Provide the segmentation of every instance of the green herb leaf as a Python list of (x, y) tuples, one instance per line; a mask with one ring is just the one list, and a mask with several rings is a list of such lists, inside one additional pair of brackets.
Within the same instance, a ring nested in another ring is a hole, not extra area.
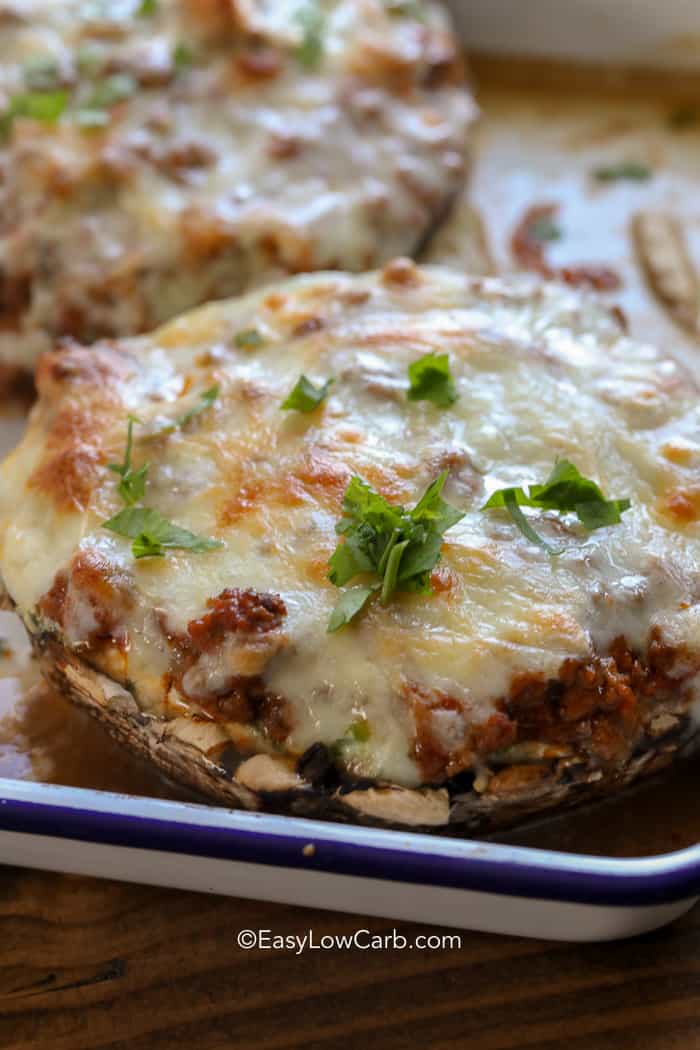
[(356, 719), (346, 730), (346, 735), (350, 736), (358, 743), (367, 743), (371, 737), (371, 727), (369, 722), (365, 717)]
[(108, 109), (133, 95), (137, 89), (138, 85), (135, 79), (128, 74), (117, 73), (103, 79), (96, 84), (92, 93), (83, 108), (90, 110), (103, 110)]
[(185, 42), (179, 41), (173, 50), (173, 61), (175, 66), (180, 72), (190, 68), (194, 62), (194, 52)]
[(67, 91), (60, 90), (51, 92), (33, 92), (14, 97), (12, 106), (15, 116), (22, 116), (46, 123), (53, 123), (57, 121), (65, 109), (68, 99)]
[(236, 347), (242, 349), (256, 349), (263, 345), (264, 340), (260, 332), (255, 328), (249, 328), (236, 333), (234, 337), (234, 342)]
[(68, 102), (68, 93), (62, 90), (46, 92), (28, 92), (16, 95), (10, 101), (10, 105), (0, 117), (0, 141), (6, 139), (10, 132), (15, 117), (23, 117), (49, 124), (54, 124), (60, 118)]
[(463, 513), (443, 500), (441, 494), (448, 475), (444, 471), (428, 488), (423, 496), (411, 513), (413, 522), (424, 529), (424, 536), (419, 543), (414, 543), (407, 552), (401, 563), (399, 578), (402, 588), (424, 593), (430, 593), (429, 578), (430, 573), (439, 560), (443, 534), (462, 519)]
[(442, 544), (442, 534), (430, 530), (420, 542), (414, 541), (410, 546), (402, 560), (399, 575), (399, 590), (417, 593), (431, 593), (430, 582), (430, 573), (439, 560)]
[(562, 239), (562, 230), (548, 215), (540, 215), (528, 228), (528, 232), (536, 239), (542, 242), (550, 242)]
[(441, 407), (447, 407), (455, 402), (458, 396), (453, 378), (450, 371), (448, 355), (430, 352), (411, 364), (408, 369), (410, 387), (407, 395), (409, 400), (414, 401), (428, 400)]
[(140, 17), (152, 17), (158, 12), (158, 0), (142, 0), (136, 14)]
[[(404, 519), (403, 507), (393, 506), (360, 477), (356, 475), (351, 478), (344, 495), (343, 512), (340, 520), (336, 525), (336, 533), (346, 534), (363, 529), (379, 534), (385, 533), (389, 537), (402, 526)], [(375, 552), (374, 561), (379, 560), (379, 552)]]
[(410, 539), (406, 539), (399, 542), (394, 542), (390, 548), (383, 572), (383, 580), (381, 592), (381, 601), (383, 605), (389, 604), (396, 590), (399, 579), (399, 569), (403, 555), (410, 543)]
[(78, 69), (81, 74), (90, 76), (95, 74), (104, 66), (106, 55), (105, 50), (97, 44), (89, 42), (80, 46), (76, 53), (75, 59)]
[[(141, 533), (133, 540), (132, 547), (132, 551), (134, 558), (138, 560), (148, 557), (166, 557), (166, 552), (164, 547), (159, 540), (155, 539), (146, 533)], [(104, 527), (110, 528), (109, 522)]]
[(371, 596), (380, 588), (376, 586), (357, 586), (349, 588), (342, 593), (338, 600), (329, 620), (327, 632), (333, 633), (353, 620), (361, 611)]
[(345, 761), (345, 753), (349, 750), (351, 751), (355, 749), (355, 745), (367, 743), (371, 738), (371, 727), (369, 721), (364, 717), (359, 717), (350, 724), (345, 730), (342, 736), (331, 745), (331, 750), (339, 761)]
[(631, 161), (625, 161), (614, 165), (600, 167), (594, 170), (593, 175), (597, 181), (606, 183), (624, 180), (641, 182), (651, 180), (653, 173), (650, 168), (642, 163)]
[(594, 502), (604, 502), (605, 498), (599, 486), (591, 480), (584, 477), (570, 461), (564, 459), (557, 461), (549, 477), (544, 485), (534, 485), (529, 487), (529, 497), (534, 505), (563, 512), (575, 510), (577, 503)]
[(302, 374), (293, 389), (281, 405), (282, 410), (294, 410), (305, 413), (309, 413), (318, 407), (327, 396), (330, 388), (335, 381), (332, 377), (319, 386), (314, 385), (306, 376)]
[(486, 510), (501, 508), (506, 509), (522, 533), (532, 542), (544, 548), (551, 555), (561, 554), (562, 550), (554, 549), (538, 534), (520, 508), (524, 506), (563, 513), (574, 512), (586, 530), (590, 531), (620, 522), (622, 513), (630, 508), (631, 502), (627, 499), (607, 500), (599, 486), (593, 481), (583, 476), (570, 460), (558, 460), (545, 484), (529, 486), (528, 493), (518, 486), (496, 491), (481, 509)]
[[(431, 483), (412, 511), (392, 505), (362, 479), (354, 475), (348, 485), (344, 498), (342, 515), (335, 529), (344, 538), (329, 560), (329, 580), (340, 588), (358, 575), (372, 574), (379, 580), (373, 585), (350, 588), (345, 594), (355, 594), (358, 606), (355, 612), (347, 612), (355, 607), (350, 597), (347, 606), (341, 598), (331, 620), (334, 630), (351, 620), (363, 607), (371, 594), (380, 590), (382, 604), (388, 604), (397, 592), (430, 593), (430, 573), (440, 559), (444, 533), (463, 517), (463, 513), (444, 501), (441, 494), (448, 475), (446, 471)], [(359, 590), (368, 591), (361, 602)], [(339, 621), (338, 608), (345, 618)]]
[(140, 507), (127, 507), (115, 516), (103, 523), (103, 527), (117, 534), (133, 539), (132, 550), (135, 558), (164, 556), (167, 549), (186, 549), (196, 553), (201, 553), (222, 547), (223, 542), (198, 535), (177, 525), (164, 517), (156, 509)]
[(516, 494), (517, 490), (512, 489), (504, 491), (504, 505), (513, 520), (525, 537), (535, 544), (541, 547), (551, 556), (557, 556), (563, 553), (563, 548), (555, 548), (548, 543), (530, 524), (527, 518), (523, 513), (519, 506)]
[(576, 504), (575, 511), (580, 521), (588, 531), (593, 531), (599, 528), (619, 523), (621, 519), (621, 514), (631, 508), (631, 501), (627, 499), (620, 499), (616, 500), (606, 500), (599, 502), (592, 501)]
[(220, 385), (216, 384), (201, 394), (199, 403), (176, 420), (176, 426), (181, 428), (185, 426), (194, 418), (213, 405), (219, 396), (220, 392)]
[(506, 488), (495, 491), (486, 503), (482, 506), (482, 511), (493, 509), (500, 509), (506, 507), (505, 497), (507, 493), (512, 493), (518, 506), (534, 506), (534, 504), (526, 494), (522, 488), (518, 487), (511, 488)]
[(431, 483), (411, 513), (413, 520), (418, 523), (427, 524), (441, 535), (463, 518), (464, 513), (444, 501), (441, 494), (448, 476), (448, 472), (444, 471)]
[(356, 535), (347, 539), (345, 543), (339, 544), (329, 560), (329, 578), (333, 584), (339, 587), (343, 586), (352, 578), (363, 573), (371, 572), (375, 566), (371, 557), (362, 549), (360, 540)]
[(317, 2), (309, 2), (295, 13), (295, 18), (303, 33), (302, 39), (295, 51), (295, 55), (300, 63), (308, 69), (317, 68), (321, 61), (323, 54), (323, 35), (325, 24), (325, 18)]
[[(133, 539), (132, 550), (135, 558), (162, 557), (171, 548), (188, 549), (198, 553), (224, 546), (220, 541), (197, 535), (166, 519), (156, 509), (133, 505), (144, 499), (148, 462), (136, 471), (132, 467), (133, 427), (139, 420), (130, 414), (128, 421), (126, 448), (123, 462), (108, 464), (108, 468), (120, 476), (118, 490), (126, 506), (121, 512), (102, 524), (103, 528)], [(201, 396), (204, 404), (191, 411), (190, 416), (213, 402), (218, 393), (218, 387), (214, 387)]]
[(421, 0), (384, 0), (383, 5), (387, 13), (391, 16), (412, 18), (421, 21), (425, 21), (425, 12)]
[(130, 505), (140, 502), (144, 497), (149, 464), (147, 463), (137, 470), (132, 469), (133, 424), (140, 422), (135, 416), (128, 416), (127, 441), (124, 459), (121, 464), (115, 463), (108, 464), (108, 469), (119, 475), (121, 479), (118, 485), (118, 491), (124, 503)]
[(220, 385), (216, 384), (201, 394), (197, 403), (185, 413), (170, 420), (156, 420), (153, 427), (144, 435), (143, 440), (154, 440), (173, 433), (177, 430), (186, 427), (192, 420), (211, 407), (220, 396)]
[(23, 67), (23, 77), (25, 85), (30, 92), (51, 93), (58, 89), (60, 85), (60, 71), (58, 62), (52, 56), (36, 56), (26, 61)]
[(118, 491), (124, 503), (131, 505), (139, 502), (144, 498), (149, 463), (145, 463), (142, 467), (123, 476), (118, 486)]
[(130, 414), (128, 417), (127, 434), (127, 440), (123, 462), (121, 464), (113, 463), (107, 465), (109, 469), (119, 474), (123, 477), (131, 471), (132, 465), (133, 431), (134, 424), (141, 422), (138, 418)]

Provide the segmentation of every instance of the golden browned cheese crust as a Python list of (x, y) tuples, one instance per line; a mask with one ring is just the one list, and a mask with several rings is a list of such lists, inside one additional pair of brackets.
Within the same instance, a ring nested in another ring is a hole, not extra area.
[[(428, 824), (520, 813), (619, 785), (665, 763), (695, 738), (699, 678), (700, 414), (696, 383), (675, 361), (626, 337), (615, 314), (576, 290), (524, 280), (475, 279), (397, 259), (379, 273), (356, 277), (334, 273), (305, 277), (186, 315), (146, 337), (85, 348), (69, 344), (41, 359), (38, 402), (25, 440), (4, 464), (0, 478), (0, 572), (53, 677), (82, 697), (105, 674), (140, 717), (131, 727), (194, 747), (247, 791), (271, 786), (339, 800), (367, 818), (403, 819), (407, 791)], [(357, 620), (331, 635), (326, 628), (339, 591), (327, 577), (345, 490), (352, 476), (361, 477), (392, 503), (410, 506), (443, 470), (449, 475), (443, 495), (465, 515), (447, 532), (426, 593), (399, 594), (386, 606), (374, 600)], [(630, 499), (620, 521), (588, 532), (573, 514), (527, 511), (540, 536), (561, 552), (554, 558), (524, 535), (506, 512), (482, 510), (493, 491), (543, 482), (556, 459), (568, 459), (612, 497)], [(176, 525), (220, 545), (135, 559), (131, 539), (103, 527), (123, 506), (113, 465), (123, 461), (130, 415), (133, 429), (132, 471), (147, 471), (142, 500)], [(447, 405), (408, 400), (408, 367), (430, 351), (447, 353), (458, 399)], [(319, 406), (308, 413), (284, 411), (282, 404), (301, 374), (335, 382)], [(235, 789), (221, 786), (174, 761), (182, 778), (224, 799)], [(109, 703), (96, 702), (102, 718), (109, 722)]]
[(274, 4), (234, 0), (206, 3), (183, 0), (102, 0), (98, 3), (44, 0), (0, 0), (0, 362), (29, 367), (57, 336), (70, 335), (87, 344), (97, 338), (143, 332), (201, 302), (238, 293), (284, 274), (332, 267), (361, 271), (400, 253), (413, 253), (441, 217), (464, 178), (468, 132), (476, 111), (464, 83), (462, 59), (446, 15), (432, 2), (395, 7), (380, 0), (287, 0)]

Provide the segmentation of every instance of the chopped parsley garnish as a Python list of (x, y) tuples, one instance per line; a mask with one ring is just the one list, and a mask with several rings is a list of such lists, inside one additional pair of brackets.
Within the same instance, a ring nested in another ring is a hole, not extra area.
[(188, 69), (194, 64), (194, 51), (185, 43), (181, 41), (176, 44), (173, 50), (173, 61), (176, 68), (181, 71)]
[[(120, 476), (118, 492), (126, 506), (122, 511), (103, 523), (102, 527), (133, 540), (132, 551), (136, 559), (147, 557), (163, 557), (168, 549), (186, 549), (201, 553), (223, 546), (222, 542), (195, 534), (167, 519), (155, 508), (136, 506), (144, 499), (149, 463), (136, 470), (132, 467), (133, 426), (140, 421), (135, 416), (128, 416), (127, 441), (123, 463), (108, 464), (108, 468)], [(217, 387), (206, 392), (210, 405), (219, 391)], [(202, 410), (206, 405), (192, 410), (192, 414)]]
[(459, 398), (454, 381), (450, 371), (448, 355), (430, 352), (411, 364), (408, 369), (410, 387), (407, 395), (409, 400), (414, 401), (428, 400), (441, 407), (447, 407), (452, 404)]
[(134, 472), (132, 465), (133, 429), (134, 424), (140, 421), (132, 415), (128, 416), (127, 441), (123, 463), (108, 463), (108, 469), (119, 475), (121, 480), (118, 485), (118, 491), (124, 503), (129, 506), (141, 501), (144, 497), (146, 481), (149, 464), (145, 464)]
[(362, 743), (368, 742), (371, 737), (371, 729), (369, 721), (363, 717), (353, 721), (346, 731), (346, 735), (351, 737), (355, 742)]
[(93, 43), (87, 43), (80, 46), (76, 53), (75, 59), (79, 72), (86, 75), (93, 75), (101, 69), (105, 61), (105, 52), (103, 48)]
[(76, 114), (77, 123), (85, 129), (93, 129), (105, 127), (110, 121), (109, 109), (133, 95), (138, 86), (136, 80), (128, 74), (115, 74), (98, 81), (95, 85), (91, 94)]
[(22, 93), (14, 96), (10, 101), (9, 107), (0, 116), (0, 141), (8, 136), (13, 122), (16, 117), (24, 117), (49, 124), (55, 123), (65, 110), (68, 100), (68, 93), (62, 89), (55, 91), (35, 91)]
[(357, 585), (344, 590), (337, 602), (330, 617), (327, 629), (328, 633), (333, 633), (352, 621), (362, 610), (367, 602), (379, 589), (379, 585), (371, 586), (363, 586)]
[(260, 332), (255, 328), (250, 328), (239, 331), (235, 334), (234, 339), (235, 347), (243, 349), (255, 349), (263, 345), (264, 340)]
[(52, 92), (58, 89), (60, 85), (60, 72), (58, 62), (52, 56), (38, 56), (27, 60), (23, 68), (23, 79), (28, 91), (43, 93)]
[(440, 495), (449, 474), (446, 470), (432, 482), (414, 508), (409, 510), (391, 504), (360, 477), (354, 476), (349, 483), (344, 496), (342, 516), (335, 531), (344, 537), (329, 560), (329, 579), (336, 587), (343, 587), (358, 575), (369, 575), (375, 577), (370, 582), (350, 587), (343, 591), (333, 611), (327, 629), (331, 633), (353, 620), (373, 595), (379, 593), (383, 604), (388, 604), (396, 592), (431, 593), (430, 574), (440, 558), (444, 533), (464, 516), (462, 512), (445, 502)]
[(141, 0), (137, 13), (139, 17), (152, 17), (158, 12), (158, 0)]
[(198, 404), (178, 418), (175, 425), (181, 428), (185, 426), (194, 418), (213, 405), (219, 396), (220, 392), (220, 384), (216, 384), (202, 393)]
[(120, 535), (133, 539), (132, 551), (136, 559), (147, 557), (163, 557), (168, 549), (187, 549), (199, 554), (223, 546), (222, 542), (198, 535), (175, 524), (162, 516), (157, 509), (145, 507), (126, 507), (114, 517), (103, 523), (103, 527)]
[(553, 220), (549, 215), (541, 215), (534, 220), (528, 229), (529, 234), (540, 242), (550, 242), (562, 239), (562, 230)]
[(294, 16), (302, 31), (302, 38), (295, 51), (295, 55), (300, 63), (308, 69), (313, 69), (319, 66), (323, 53), (323, 34), (325, 23), (324, 15), (317, 2), (309, 2), (298, 10)]
[(425, 19), (425, 14), (421, 0), (384, 0), (383, 5), (386, 11), (390, 16), (405, 17), (413, 18), (421, 21)]
[(12, 100), (11, 107), (15, 115), (28, 117), (42, 122), (51, 123), (56, 122), (65, 109), (68, 99), (67, 92), (59, 90), (48, 92), (30, 92), (17, 96)]
[(342, 758), (344, 753), (348, 749), (352, 749), (354, 745), (367, 743), (371, 738), (371, 727), (369, 721), (364, 717), (360, 717), (353, 721), (345, 730), (342, 737), (336, 740), (332, 746), (332, 750), (338, 758)]
[(625, 180), (641, 182), (651, 180), (653, 172), (649, 167), (641, 163), (633, 161), (624, 161), (617, 164), (598, 167), (593, 172), (593, 176), (597, 181), (606, 183)]
[(103, 79), (97, 83), (83, 108), (90, 110), (103, 110), (108, 109), (134, 94), (138, 86), (136, 80), (128, 74), (117, 73)]
[(305, 413), (309, 413), (316, 409), (326, 398), (331, 386), (336, 381), (332, 378), (317, 386), (303, 374), (302, 374), (290, 393), (280, 406), (284, 410), (293, 410)]
[(570, 461), (563, 459), (556, 463), (548, 479), (543, 485), (529, 485), (527, 495), (522, 487), (505, 488), (496, 491), (481, 510), (506, 509), (522, 533), (532, 542), (538, 545), (554, 556), (561, 554), (563, 549), (554, 549), (536, 531), (520, 508), (524, 506), (561, 513), (574, 512), (586, 530), (591, 531), (620, 522), (622, 513), (631, 507), (630, 499), (606, 499), (600, 487), (590, 479), (584, 477)]
[(177, 430), (186, 427), (191, 421), (213, 405), (220, 395), (220, 387), (218, 383), (200, 394), (199, 401), (194, 406), (184, 413), (170, 420), (157, 419), (152, 429), (144, 435), (144, 440), (157, 439), (173, 433)]

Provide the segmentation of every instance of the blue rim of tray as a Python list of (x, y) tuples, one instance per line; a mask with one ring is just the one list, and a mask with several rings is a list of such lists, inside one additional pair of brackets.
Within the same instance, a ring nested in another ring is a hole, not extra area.
[[(520, 897), (615, 906), (642, 906), (683, 900), (700, 895), (700, 844), (659, 856), (625, 859), (575, 854), (348, 825), (92, 791), (0, 779), (0, 830), (67, 840), (156, 851), (182, 855), (392, 881), (430, 887), (444, 887)], [(12, 862), (12, 856), (3, 857), (0, 841), (0, 861)], [(315, 850), (303, 850), (311, 842)]]

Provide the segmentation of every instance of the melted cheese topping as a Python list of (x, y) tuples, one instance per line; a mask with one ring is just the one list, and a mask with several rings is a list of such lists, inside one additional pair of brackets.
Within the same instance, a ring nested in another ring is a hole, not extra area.
[[(437, 716), (446, 747), (489, 717), (517, 674), (536, 671), (554, 677), (565, 659), (604, 654), (617, 635), (643, 651), (653, 624), (667, 643), (698, 653), (700, 633), (700, 404), (696, 385), (676, 362), (627, 338), (606, 308), (572, 290), (519, 280), (468, 279), (458, 273), (394, 263), (380, 275), (299, 277), (273, 290), (205, 307), (144, 338), (89, 352), (73, 348), (47, 358), (38, 377), (42, 395), (26, 437), (2, 467), (0, 567), (6, 586), (28, 623), (57, 575), (76, 553), (100, 556), (133, 600), (118, 613), (130, 641), (125, 651), (93, 658), (117, 677), (130, 681), (143, 706), (172, 718), (195, 707), (173, 688), (166, 698), (162, 681), (173, 655), (165, 634), (180, 634), (224, 588), (250, 588), (282, 595), (288, 613), (273, 645), (249, 648), (233, 636), (196, 666), (215, 691), (222, 672), (261, 673), (268, 690), (287, 699), (293, 717), (285, 748), (296, 755), (316, 741), (333, 743), (361, 716), (372, 727), (369, 741), (352, 744), (354, 769), (409, 785), (420, 780), (412, 749), (415, 727), (407, 690), (439, 691), (457, 702)], [(345, 485), (356, 472), (394, 501), (411, 505), (441, 469), (450, 469), (445, 495), (466, 517), (447, 533), (434, 594), (399, 596), (386, 608), (374, 602), (357, 622), (331, 636), (325, 630), (339, 592), (325, 578)], [(495, 488), (544, 481), (558, 457), (568, 457), (610, 497), (632, 499), (620, 524), (587, 534), (570, 516), (539, 515), (535, 525), (547, 539), (567, 549), (555, 560), (526, 540), (506, 514), (479, 510)], [(134, 561), (129, 542), (99, 526), (120, 508), (114, 476), (104, 464), (123, 458), (127, 412), (137, 415), (135, 463), (150, 462), (147, 502), (188, 529), (223, 540), (223, 548), (206, 553), (172, 552), (166, 558)], [(460, 399), (448, 409), (406, 400), (408, 365), (429, 350), (448, 352)], [(280, 404), (302, 372), (316, 380), (337, 379), (325, 404), (309, 415), (281, 411)], [(68, 644), (85, 648), (96, 625), (89, 602), (72, 601), (64, 635)], [(153, 438), (163, 421), (184, 414), (215, 381), (221, 390), (218, 401), (184, 428)], [(235, 334), (254, 327), (263, 339), (256, 349), (238, 349)], [(83, 484), (77, 492), (70, 473), (76, 467)]]
[[(142, 0), (0, 0), (0, 360), (27, 365), (60, 334), (83, 340), (148, 331), (178, 313), (208, 300), (231, 295), (288, 273), (333, 267), (359, 271), (415, 249), (463, 180), (467, 132), (475, 106), (464, 90), (460, 52), (443, 13), (431, 3), (421, 3), (420, 17), (393, 12), (380, 0), (294, 0), (272, 4), (240, 0), (158, 0), (153, 14), (139, 14)], [(30, 119), (19, 110), (2, 142), (3, 116), (37, 83), (66, 93), (67, 106), (55, 124)], [(317, 64), (304, 60), (304, 14), (317, 7), (322, 13)]]

